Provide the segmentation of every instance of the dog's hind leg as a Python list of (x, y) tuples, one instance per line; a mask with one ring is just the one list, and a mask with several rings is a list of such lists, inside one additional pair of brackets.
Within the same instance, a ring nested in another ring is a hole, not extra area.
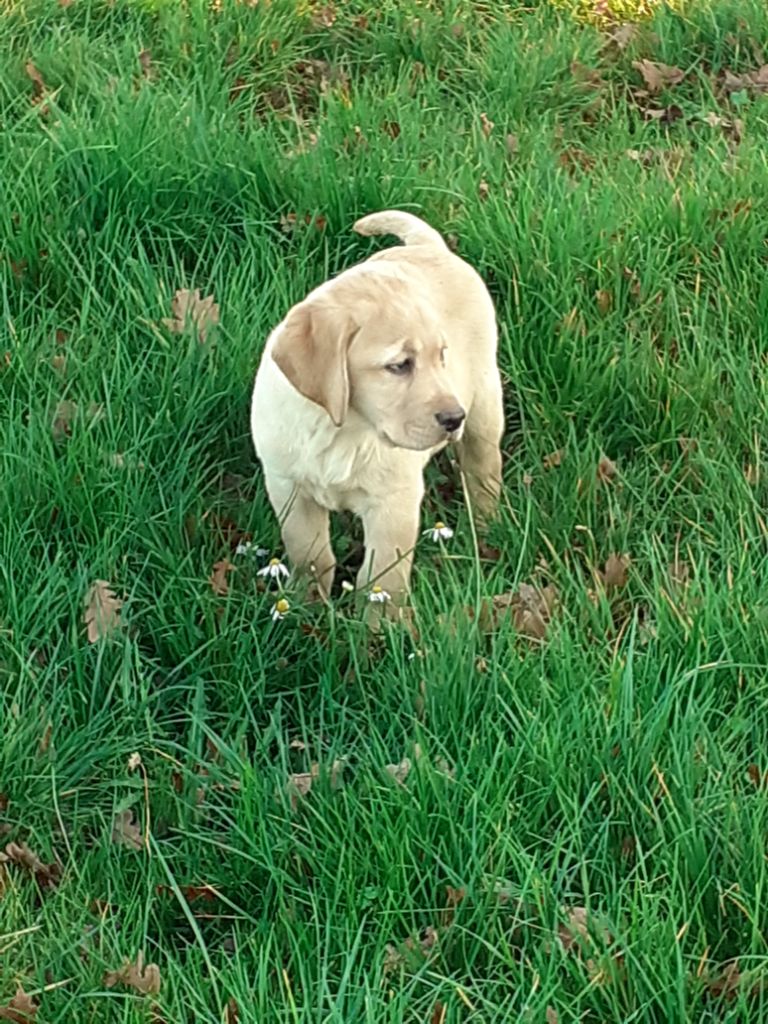
[(471, 511), (480, 525), (485, 525), (494, 515), (497, 509), (502, 479), (502, 462), (500, 446), (504, 430), (503, 398), (500, 380), (488, 381), (480, 388), (468, 413), (462, 438), (457, 444), (457, 455), (466, 484)]

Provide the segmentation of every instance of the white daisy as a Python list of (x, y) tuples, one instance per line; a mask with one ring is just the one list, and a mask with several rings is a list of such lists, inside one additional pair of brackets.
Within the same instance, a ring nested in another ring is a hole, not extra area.
[(249, 541), (239, 542), (236, 547), (235, 552), (236, 556), (243, 556), (247, 555), (251, 552), (254, 547), (253, 542)]
[(265, 566), (258, 571), (258, 575), (276, 579), (283, 577), (287, 578), (290, 574), (289, 569), (277, 558), (272, 558)]
[(448, 540), (452, 538), (454, 534), (453, 530), (441, 521), (437, 521), (432, 529), (425, 532), (431, 535), (432, 542), (437, 542), (440, 540)]
[(384, 603), (390, 600), (390, 595), (381, 587), (375, 584), (371, 589), (369, 596), (369, 601), (376, 603)]
[(274, 605), (272, 609), (271, 616), (273, 621), (279, 621), (283, 619), (290, 610), (290, 603), (284, 598), (280, 598)]
[(346, 592), (350, 593), (354, 591), (354, 585), (349, 581), (345, 580), (341, 582), (341, 589)]

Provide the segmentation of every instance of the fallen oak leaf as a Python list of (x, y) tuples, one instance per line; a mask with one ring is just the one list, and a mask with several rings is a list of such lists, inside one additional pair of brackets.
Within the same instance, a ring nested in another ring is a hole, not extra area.
[(134, 820), (132, 809), (126, 809), (116, 814), (113, 820), (111, 835), (111, 841), (116, 845), (121, 845), (137, 851), (143, 849), (144, 843), (141, 829)]
[(173, 318), (164, 318), (162, 322), (171, 333), (183, 333), (189, 322), (195, 327), (199, 342), (204, 344), (209, 329), (219, 323), (219, 306), (215, 303), (212, 294), (202, 299), (198, 288), (193, 291), (182, 289), (176, 291), (171, 305)]
[(410, 772), (412, 765), (410, 758), (406, 757), (397, 764), (392, 763), (385, 765), (385, 771), (400, 785), (404, 784)]
[(0, 854), (0, 865), (7, 864), (13, 864), (22, 868), (30, 874), (41, 889), (51, 889), (57, 886), (61, 878), (61, 868), (57, 861), (46, 865), (33, 850), (25, 843), (10, 842)]
[(120, 610), (123, 602), (117, 597), (107, 581), (98, 579), (92, 584), (86, 597), (83, 621), (87, 628), (88, 641), (92, 644), (110, 635), (121, 626)]
[(605, 483), (609, 483), (616, 477), (618, 470), (615, 462), (603, 454), (599, 461), (597, 469), (597, 476), (598, 482)]
[(47, 86), (40, 72), (33, 63), (30, 61), (25, 64), (25, 72), (32, 82), (33, 88), (33, 104), (40, 103), (49, 91)]
[(729, 1002), (735, 999), (742, 985), (743, 978), (740, 971), (739, 960), (736, 958), (723, 964), (720, 973), (714, 978), (707, 981), (707, 990), (710, 995), (716, 998), (722, 998)]
[(120, 985), (134, 989), (143, 995), (156, 995), (160, 992), (161, 982), (159, 967), (155, 964), (151, 963), (144, 965), (143, 952), (139, 951), (135, 962), (125, 959), (120, 969), (106, 972), (103, 981), (105, 987), (110, 988)]
[(38, 1004), (19, 986), (15, 994), (5, 1006), (0, 1006), (0, 1020), (10, 1021), (16, 1024), (28, 1024), (36, 1019)]
[(630, 562), (629, 556), (624, 555), (620, 555), (613, 553), (608, 558), (605, 563), (604, 569), (601, 575), (603, 583), (606, 589), (621, 588), (626, 585), (628, 577), (628, 569)]
[(208, 577), (208, 581), (214, 593), (220, 596), (225, 596), (229, 591), (228, 572), (236, 571), (236, 567), (226, 558), (214, 563), (212, 574)]
[(544, 468), (548, 470), (558, 467), (562, 464), (566, 449), (560, 448), (542, 457), (542, 463)]
[(678, 67), (643, 59), (632, 62), (632, 67), (640, 73), (648, 89), (649, 93), (653, 95), (668, 87), (680, 84), (685, 79), (685, 73)]
[(724, 71), (723, 86), (726, 93), (730, 94), (744, 90), (758, 94), (768, 93), (768, 64), (763, 64), (759, 69), (743, 74), (735, 74), (729, 70)]

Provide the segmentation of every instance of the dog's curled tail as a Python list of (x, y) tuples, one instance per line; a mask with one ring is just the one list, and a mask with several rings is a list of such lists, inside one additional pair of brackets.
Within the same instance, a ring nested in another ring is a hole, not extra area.
[(415, 215), (400, 210), (388, 210), (370, 214), (358, 220), (353, 226), (353, 230), (359, 234), (367, 236), (391, 234), (397, 236), (407, 245), (415, 245), (426, 244), (435, 245), (445, 248), (445, 241), (439, 233)]

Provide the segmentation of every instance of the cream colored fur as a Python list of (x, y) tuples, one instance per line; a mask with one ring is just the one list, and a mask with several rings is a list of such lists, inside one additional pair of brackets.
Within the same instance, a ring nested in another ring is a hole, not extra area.
[(263, 466), (268, 495), (281, 524), (286, 554), (296, 568), (311, 570), (323, 594), (330, 592), (336, 565), (329, 538), (329, 511), (347, 509), (363, 518), (366, 557), (358, 578), (358, 588), (377, 582), (398, 604), (406, 600), (413, 552), (419, 532), (424, 467), (433, 454), (448, 443), (455, 442), (474, 514), (482, 521), (493, 513), (499, 494), (501, 475), (500, 439), (504, 430), (501, 383), (496, 363), (497, 332), (493, 305), (479, 274), (448, 249), (440, 235), (417, 217), (400, 211), (385, 211), (362, 218), (353, 228), (362, 235), (394, 234), (407, 243), (378, 253), (315, 289), (271, 332), (257, 373), (253, 395), (251, 425), (256, 452)]

